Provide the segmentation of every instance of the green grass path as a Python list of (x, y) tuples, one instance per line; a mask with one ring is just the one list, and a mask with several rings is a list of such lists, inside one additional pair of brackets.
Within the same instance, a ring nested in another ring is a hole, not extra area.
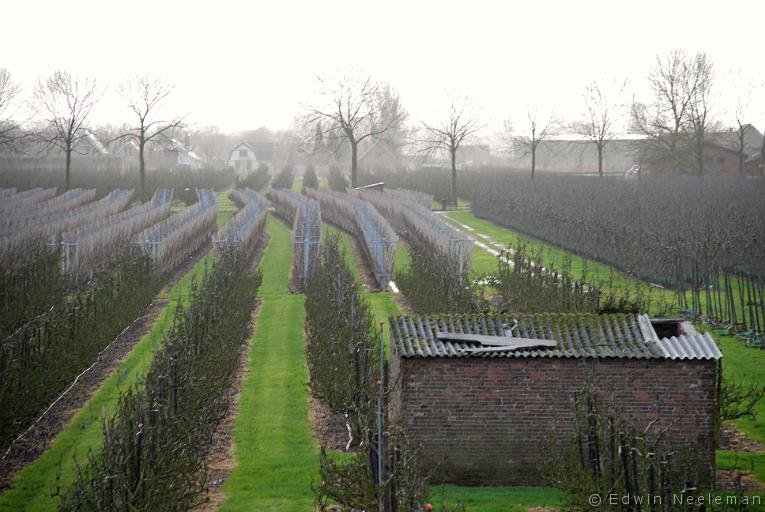
[(318, 477), (318, 450), (308, 417), (307, 369), (304, 352), (304, 295), (287, 293), (292, 257), (290, 230), (270, 215), (266, 227), (271, 239), (261, 262), (263, 281), (259, 293), (262, 299), (261, 308), (257, 317), (248, 359), (248, 374), (243, 388), (233, 436), (236, 466), (223, 487), (227, 499), (221, 511), (310, 511), (313, 507), (312, 481)]

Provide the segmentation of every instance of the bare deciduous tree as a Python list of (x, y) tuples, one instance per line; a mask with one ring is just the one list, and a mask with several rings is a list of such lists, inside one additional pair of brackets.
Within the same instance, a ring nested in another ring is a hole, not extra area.
[(16, 133), (19, 128), (19, 124), (14, 121), (11, 117), (10, 109), (17, 97), (19, 92), (19, 86), (12, 80), (10, 72), (4, 68), (0, 68), (0, 145), (11, 143), (16, 139)]
[[(656, 65), (649, 75), (649, 82), (655, 97), (653, 112), (649, 118), (640, 123), (640, 131), (652, 138), (657, 151), (670, 157), (672, 173), (678, 172), (682, 147), (682, 139), (688, 127), (694, 103), (699, 100), (699, 89), (709, 83), (711, 71), (711, 63), (705, 53), (697, 53), (694, 57), (681, 50), (674, 50), (664, 58), (657, 56)], [(640, 121), (640, 116), (634, 118)]]
[(358, 145), (367, 138), (379, 137), (390, 130), (400, 127), (406, 116), (398, 101), (386, 101), (386, 95), (382, 92), (389, 86), (372, 80), (372, 76), (357, 72), (347, 72), (331, 78), (318, 77), (318, 99), (315, 105), (306, 107), (305, 122), (308, 126), (315, 126), (319, 123), (320, 133), (328, 143), (342, 141), (347, 141), (351, 151), (351, 187), (358, 187)]
[(601, 86), (594, 82), (587, 86), (583, 97), (586, 109), (585, 118), (574, 126), (577, 132), (595, 144), (598, 154), (598, 170), (599, 176), (603, 176), (603, 156), (606, 145), (616, 137), (616, 124), (621, 120), (624, 108), (621, 99), (627, 85), (626, 80), (612, 88), (612, 91), (605, 91)]
[(745, 138), (746, 134), (746, 129), (749, 125), (747, 120), (754, 96), (761, 93), (763, 86), (762, 82), (757, 82), (750, 77), (745, 78), (738, 75), (736, 82), (738, 91), (736, 101), (734, 115), (736, 126), (731, 138), (728, 142), (733, 149), (738, 153), (738, 174), (743, 176), (744, 170), (744, 163), (747, 156), (745, 152), (746, 142)]
[(130, 138), (135, 141), (139, 149), (140, 181), (140, 198), (145, 200), (145, 180), (146, 168), (145, 157), (146, 147), (148, 143), (165, 135), (170, 131), (181, 126), (183, 122), (183, 117), (162, 118), (160, 110), (164, 101), (175, 88), (159, 78), (154, 78), (147, 75), (139, 75), (121, 85), (119, 92), (137, 119), (137, 123), (118, 138)]
[(714, 125), (711, 108), (711, 93), (713, 81), (712, 64), (702, 53), (701, 58), (696, 60), (697, 69), (694, 74), (697, 78), (688, 112), (690, 144), (692, 156), (691, 163), (698, 175), (704, 175), (704, 149), (708, 142), (710, 134)]
[(76, 151), (77, 143), (87, 135), (85, 124), (93, 108), (99, 100), (100, 93), (96, 80), (83, 77), (76, 77), (65, 71), (56, 71), (44, 81), (38, 81), (33, 93), (33, 107), (37, 114), (44, 119), (47, 129), (43, 136), (43, 140), (50, 145), (60, 148), (66, 154), (65, 181), (66, 190), (70, 189), (71, 165), (72, 153)]
[(423, 122), (424, 134), (420, 142), (423, 151), (429, 152), (444, 151), (449, 154), (451, 166), (451, 199), (456, 207), (457, 202), (456, 163), (456, 155), (461, 145), (466, 139), (486, 126), (479, 121), (479, 114), (468, 97), (447, 93), (450, 105), (448, 119), (444, 118), (441, 122), (433, 124)]
[(527, 107), (527, 116), (526, 131), (516, 134), (514, 125), (508, 120), (505, 121), (505, 137), (507, 138), (511, 148), (515, 151), (521, 151), (524, 156), (530, 154), (531, 156), (531, 179), (534, 179), (536, 164), (536, 155), (539, 145), (550, 137), (553, 133), (557, 126), (558, 122), (552, 112), (547, 116), (540, 116), (536, 108)]

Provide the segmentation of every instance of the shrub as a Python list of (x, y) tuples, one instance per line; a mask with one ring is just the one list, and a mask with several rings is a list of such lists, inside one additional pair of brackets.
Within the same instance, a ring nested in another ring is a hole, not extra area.
[(307, 188), (319, 189), (318, 177), (313, 166), (308, 166), (304, 174), (302, 183), (303, 189), (302, 188), (303, 194)]
[(291, 189), (293, 185), (294, 179), (294, 175), (293, 171), (292, 166), (287, 165), (277, 174), (274, 180), (273, 184), (273, 188), (280, 188)]

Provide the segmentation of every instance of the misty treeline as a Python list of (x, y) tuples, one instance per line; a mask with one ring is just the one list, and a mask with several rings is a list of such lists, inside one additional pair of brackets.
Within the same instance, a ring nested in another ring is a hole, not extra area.
[[(702, 175), (707, 171), (708, 157), (703, 150), (710, 143), (723, 146), (737, 155), (739, 174), (743, 173), (747, 152), (745, 135), (753, 99), (763, 88), (739, 73), (733, 91), (723, 98), (718, 82), (726, 79), (707, 54), (673, 50), (658, 56), (641, 84), (631, 84), (625, 81), (591, 82), (583, 89), (579, 115), (566, 120), (555, 114), (555, 109), (529, 103), (525, 114), (511, 118), (501, 112), (486, 112), (465, 93), (448, 90), (441, 102), (442, 113), (431, 119), (412, 119), (394, 86), (361, 70), (347, 69), (318, 76), (314, 95), (305, 100), (292, 128), (275, 132), (264, 128), (226, 135), (213, 126), (193, 127), (185, 117), (166, 112), (166, 104), (174, 86), (153, 77), (140, 75), (121, 83), (117, 89), (131, 122), (118, 126), (92, 126), (90, 118), (106, 88), (95, 80), (60, 70), (37, 82), (26, 94), (6, 69), (0, 67), (0, 154), (39, 155), (55, 151), (66, 155), (66, 188), (69, 184), (71, 156), (80, 152), (80, 143), (93, 135), (104, 143), (109, 154), (135, 155), (139, 163), (141, 183), (145, 180), (145, 152), (180, 142), (200, 155), (207, 167), (225, 167), (231, 148), (241, 141), (275, 142), (274, 169), (299, 162), (325, 169), (334, 164), (350, 177), (350, 186), (361, 185), (359, 160), (369, 151), (393, 157), (416, 167), (435, 154), (451, 171), (451, 179), (441, 197), (456, 200), (458, 159), (463, 147), (484, 141), (479, 137), (489, 117), (506, 117), (496, 150), (519, 161), (530, 161), (530, 175), (535, 176), (539, 146), (560, 132), (574, 133), (597, 149), (597, 172), (603, 176), (603, 160), (614, 140), (627, 133), (642, 137), (639, 161), (661, 162), (661, 167), (670, 174), (687, 173)], [(641, 98), (636, 91), (646, 89), (650, 94)]]

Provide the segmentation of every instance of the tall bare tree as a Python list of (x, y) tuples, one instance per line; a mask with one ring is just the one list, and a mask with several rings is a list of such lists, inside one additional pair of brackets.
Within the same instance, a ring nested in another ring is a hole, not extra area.
[(525, 129), (517, 132), (515, 127), (508, 119), (504, 122), (505, 136), (511, 148), (516, 152), (520, 151), (524, 156), (531, 154), (531, 179), (533, 180), (535, 175), (537, 150), (542, 142), (549, 139), (553, 134), (558, 124), (558, 122), (553, 112), (545, 116), (539, 114), (536, 108), (527, 107), (527, 121), (525, 124)]
[(743, 176), (744, 170), (744, 165), (747, 155), (745, 152), (746, 146), (746, 130), (749, 125), (748, 118), (752, 104), (752, 100), (757, 94), (761, 94), (763, 87), (763, 83), (755, 81), (752, 77), (742, 77), (740, 72), (735, 79), (737, 90), (738, 88), (735, 107), (733, 114), (736, 123), (734, 131), (731, 138), (727, 141), (730, 147), (738, 153), (738, 174)]
[(134, 140), (139, 150), (140, 190), (140, 198), (145, 200), (145, 184), (146, 164), (145, 159), (147, 144), (166, 135), (171, 131), (181, 126), (183, 122), (183, 117), (165, 117), (161, 111), (163, 103), (172, 92), (175, 87), (158, 78), (142, 74), (120, 85), (119, 92), (126, 102), (129, 108), (135, 116), (136, 123), (118, 138), (129, 138)]
[(11, 107), (15, 102), (20, 90), (18, 84), (13, 81), (10, 72), (4, 68), (0, 68), (0, 145), (8, 144), (14, 141), (18, 137), (17, 133), (20, 127), (18, 123), (12, 119)]
[(100, 97), (100, 92), (96, 80), (84, 77), (77, 77), (65, 71), (57, 71), (43, 81), (38, 81), (33, 93), (33, 109), (44, 121), (46, 125), (46, 130), (42, 137), (45, 142), (64, 151), (66, 156), (65, 179), (65, 186), (68, 191), (70, 187), (72, 153), (76, 151), (77, 144), (82, 138), (87, 136), (85, 124), (93, 108), (97, 103)]
[(401, 108), (399, 101), (386, 101), (386, 94), (382, 94), (387, 85), (373, 80), (371, 76), (360, 72), (349, 71), (333, 77), (317, 77), (318, 99), (314, 105), (306, 107), (304, 122), (309, 126), (316, 126), (319, 122), (320, 132), (327, 143), (347, 142), (351, 152), (351, 187), (358, 187), (358, 149), (361, 142), (369, 138), (379, 137), (390, 130), (400, 127), (406, 117), (406, 112)]
[(574, 124), (577, 132), (595, 144), (598, 154), (598, 170), (599, 176), (603, 177), (603, 157), (606, 145), (616, 137), (616, 126), (622, 119), (624, 108), (622, 97), (628, 83), (624, 81), (607, 91), (597, 83), (593, 82), (586, 87), (583, 97), (586, 110), (583, 121)]
[(712, 113), (711, 96), (713, 81), (712, 63), (701, 53), (695, 61), (694, 77), (696, 76), (696, 82), (692, 92), (692, 97), (688, 111), (688, 123), (691, 153), (692, 153), (691, 164), (695, 170), (696, 174), (700, 176), (704, 174), (704, 150), (708, 142), (715, 123)]
[(462, 144), (466, 139), (482, 129), (485, 125), (481, 123), (478, 111), (467, 96), (462, 96), (452, 93), (446, 93), (450, 104), (448, 114), (440, 122), (432, 124), (423, 122), (424, 135), (419, 142), (423, 151), (430, 152), (443, 151), (449, 154), (451, 166), (451, 200), (456, 207), (457, 201), (457, 180), (456, 155)]
[(711, 72), (711, 63), (705, 53), (698, 53), (692, 57), (682, 50), (674, 50), (664, 57), (657, 56), (655, 66), (649, 74), (649, 82), (655, 98), (652, 113), (640, 126), (640, 131), (652, 138), (657, 151), (670, 157), (672, 173), (677, 172), (681, 163), (682, 141), (688, 128), (694, 103), (700, 98), (699, 89), (704, 87), (708, 80)]

